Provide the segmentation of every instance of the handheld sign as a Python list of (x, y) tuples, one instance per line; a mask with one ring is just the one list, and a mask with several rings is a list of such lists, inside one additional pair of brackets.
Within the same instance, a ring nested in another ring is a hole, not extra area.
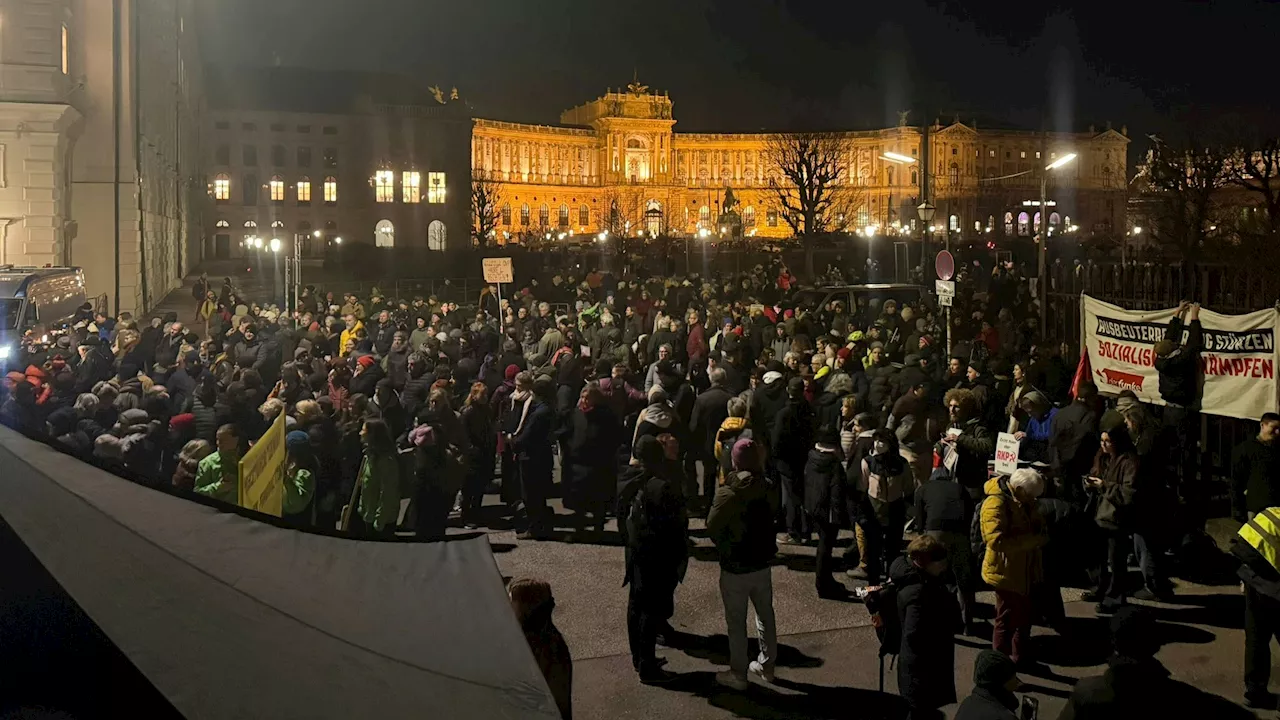
[(998, 474), (1005, 475), (1010, 475), (1017, 469), (1020, 447), (1020, 441), (1016, 439), (1013, 434), (1003, 432), (998, 435), (996, 446), (995, 469)]
[(482, 263), (483, 277), (486, 282), (499, 283), (509, 283), (513, 282), (513, 274), (512, 259), (508, 257), (500, 258), (483, 258)]

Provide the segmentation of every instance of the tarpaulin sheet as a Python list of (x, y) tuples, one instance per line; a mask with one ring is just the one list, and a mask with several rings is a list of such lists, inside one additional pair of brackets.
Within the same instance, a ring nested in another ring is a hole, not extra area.
[[(434, 543), (363, 542), (284, 529), (137, 485), (0, 428), (0, 515), (46, 569), (105, 634), (177, 710), (189, 718), (299, 718), (406, 717), (547, 719), (559, 717), (553, 700), (511, 612), (500, 575), (485, 537)], [(67, 678), (68, 693), (74, 693), (75, 678)]]

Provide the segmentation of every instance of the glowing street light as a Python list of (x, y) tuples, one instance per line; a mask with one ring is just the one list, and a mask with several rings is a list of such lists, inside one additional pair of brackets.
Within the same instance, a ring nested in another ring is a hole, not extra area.
[(323, 235), (322, 231), (318, 230), (317, 230), (312, 233), (313, 237), (317, 239), (321, 238)]
[(1055, 160), (1045, 167), (1046, 170), (1054, 170), (1063, 166), (1071, 162), (1076, 159), (1077, 155), (1076, 153), (1069, 153)]
[(262, 237), (255, 236), (253, 239), (253, 246), (257, 249), (261, 249), (263, 245)]
[(608, 238), (607, 232), (601, 231), (597, 236), (597, 240), (602, 243), (606, 242)]
[(270, 248), (271, 252), (276, 253), (280, 252), (282, 245), (280, 238), (272, 238), (270, 241)]
[(881, 159), (898, 164), (911, 164), (916, 162), (916, 158), (891, 151), (887, 151), (881, 155)]
[(342, 236), (338, 236), (334, 238), (334, 243), (339, 245), (342, 244), (343, 240)]
[(1140, 226), (1135, 226), (1131, 232), (1135, 235), (1139, 235), (1143, 232), (1143, 228)]

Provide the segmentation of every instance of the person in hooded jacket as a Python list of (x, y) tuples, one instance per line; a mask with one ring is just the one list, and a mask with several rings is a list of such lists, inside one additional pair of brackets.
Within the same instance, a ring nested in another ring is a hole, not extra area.
[[(773, 529), (775, 495), (763, 471), (762, 448), (751, 439), (745, 437), (732, 445), (732, 469), (717, 488), (706, 525), (708, 537), (715, 543), (720, 563), (720, 591), (724, 608), (729, 648), (729, 672), (717, 674), (717, 682), (740, 690), (746, 688), (749, 671), (767, 682), (773, 681), (777, 652), (776, 629), (770, 564), (777, 552)], [(761, 649), (756, 659), (748, 662), (746, 625), (748, 600), (755, 609), (757, 631)]]
[(924, 534), (912, 541), (906, 555), (898, 557), (890, 567), (889, 576), (897, 590), (897, 604), (901, 627), (900, 651), (897, 659), (898, 691), (910, 708), (910, 720), (944, 717), (938, 708), (957, 701), (954, 678), (955, 650), (954, 633), (960, 618), (955, 599), (944, 578), (948, 565), (946, 546), (934, 538)]
[(981, 651), (975, 661), (973, 678), (975, 685), (972, 693), (960, 703), (954, 720), (1020, 720), (1018, 713), (1020, 702), (1014, 692), (1021, 684), (1016, 672), (1016, 665), (1004, 654), (994, 650), (989, 649)]
[(895, 434), (887, 429), (874, 430), (872, 452), (861, 460), (858, 490), (859, 504), (859, 522), (863, 529), (865, 545), (865, 575), (869, 585), (877, 585), (884, 571), (900, 554), (906, 514), (906, 493), (912, 482), (909, 468), (901, 455)]
[(687, 517), (679, 482), (670, 475), (671, 464), (660, 441), (646, 434), (635, 440), (633, 454), (638, 462), (622, 473), (618, 495), (617, 518), (625, 549), (624, 585), (629, 587), (627, 626), (633, 667), (644, 684), (663, 684), (677, 677), (663, 669), (655, 653), (658, 637), (674, 612), (674, 591), (684, 577), (688, 561)]
[(803, 544), (810, 539), (811, 528), (804, 511), (805, 464), (814, 439), (814, 419), (812, 407), (804, 398), (804, 382), (799, 378), (793, 378), (787, 382), (788, 403), (779, 411), (774, 423), (770, 444), (773, 449), (773, 457), (782, 492), (782, 503), (785, 509), (785, 532), (779, 534), (778, 541), (789, 544)]
[(982, 567), (982, 579), (994, 589), (996, 597), (996, 614), (993, 626), (992, 648), (1005, 653), (1017, 663), (1029, 663), (1029, 644), (1032, 620), (1032, 589), (1043, 579), (1042, 549), (1048, 540), (1035, 500), (1044, 492), (1044, 480), (1034, 469), (1017, 469), (1008, 479), (1001, 477), (990, 479), (985, 486), (986, 497), (980, 509), (981, 536), (986, 547)]
[(845, 512), (843, 456), (838, 443), (838, 435), (829, 427), (822, 426), (814, 432), (814, 446), (809, 452), (804, 471), (804, 508), (811, 525), (818, 534), (815, 581), (817, 593), (820, 598), (844, 598), (847, 594), (846, 588), (833, 578), (832, 555)]

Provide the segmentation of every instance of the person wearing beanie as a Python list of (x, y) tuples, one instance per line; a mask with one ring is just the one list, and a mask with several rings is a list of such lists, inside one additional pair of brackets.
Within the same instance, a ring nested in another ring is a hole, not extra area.
[[(772, 599), (771, 562), (777, 551), (773, 530), (773, 519), (776, 514), (776, 494), (763, 471), (763, 449), (752, 438), (743, 438), (734, 443), (731, 450), (732, 468), (716, 490), (707, 522), (707, 534), (716, 547), (720, 565), (720, 587), (728, 635), (730, 669), (715, 676), (720, 684), (739, 690), (746, 689), (748, 672), (767, 682), (773, 682), (777, 650), (775, 617)], [(749, 662), (746, 625), (748, 600), (755, 609), (760, 646), (758, 658)]]
[(845, 511), (843, 454), (840, 448), (838, 430), (830, 425), (822, 425), (814, 431), (814, 444), (808, 454), (804, 469), (804, 512), (818, 536), (815, 581), (818, 597), (826, 599), (841, 599), (848, 595), (847, 590), (833, 577), (832, 554)]
[(1016, 673), (1016, 666), (1009, 657), (998, 651), (987, 649), (979, 653), (975, 661), (973, 678), (975, 686), (971, 695), (962, 701), (955, 716), (955, 720), (1018, 720), (1019, 701), (1014, 692), (1022, 684)]
[(315, 480), (318, 469), (316, 460), (307, 432), (299, 429), (288, 432), (285, 439), (286, 455), (286, 466), (284, 482), (283, 518), (302, 526), (309, 527), (314, 525), (314, 512)]
[(1159, 630), (1150, 609), (1134, 606), (1124, 606), (1111, 618), (1110, 629), (1113, 653), (1107, 660), (1107, 669), (1102, 676), (1087, 677), (1077, 681), (1058, 720), (1086, 720), (1141, 717), (1160, 718), (1211, 718), (1227, 720), (1242, 720), (1255, 717), (1253, 713), (1232, 702), (1171, 678), (1169, 670), (1154, 656), (1160, 646)]

